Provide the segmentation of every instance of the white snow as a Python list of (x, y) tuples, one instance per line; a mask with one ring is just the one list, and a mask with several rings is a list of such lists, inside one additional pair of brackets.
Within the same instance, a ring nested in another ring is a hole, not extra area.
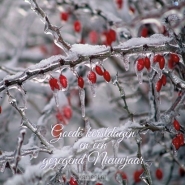
[(103, 45), (104, 46), (97, 45), (81, 44), (75, 44), (71, 47), (70, 51), (79, 55), (87, 56), (92, 55), (98, 54), (109, 51), (109, 48)]
[(146, 45), (144, 44), (151, 45), (158, 45), (163, 44), (167, 42), (169, 42), (173, 39), (169, 37), (165, 37), (164, 35), (160, 34), (155, 34), (150, 37), (148, 38), (141, 37), (139, 38), (133, 38), (123, 43), (122, 43), (116, 47), (113, 48), (128, 48), (137, 46)]

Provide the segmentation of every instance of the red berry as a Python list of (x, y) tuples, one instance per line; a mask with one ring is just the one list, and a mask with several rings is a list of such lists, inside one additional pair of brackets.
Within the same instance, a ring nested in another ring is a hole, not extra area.
[(84, 81), (82, 77), (78, 77), (78, 86), (81, 88), (85, 87), (84, 86)]
[(65, 21), (69, 20), (68, 19), (69, 14), (66, 12), (61, 12), (60, 16), (61, 20)]
[(144, 27), (143, 27), (141, 31), (141, 36), (143, 37), (147, 37), (148, 35), (148, 28)]
[(173, 123), (174, 128), (178, 131), (180, 130), (180, 126), (179, 122), (175, 119)]
[(163, 56), (161, 55), (155, 55), (153, 60), (154, 62), (158, 62), (159, 64), (160, 69), (163, 69), (165, 64), (165, 60)]
[(180, 60), (179, 56), (176, 54), (172, 54), (171, 52), (170, 57), (170, 58), (173, 62), (178, 63)]
[(141, 58), (139, 60), (138, 58), (137, 65), (137, 70), (140, 71), (144, 68), (144, 63), (145, 65), (144, 60), (145, 59)]
[(59, 83), (58, 85), (58, 80), (54, 78), (50, 78), (49, 82), (50, 88), (54, 91), (56, 89), (60, 90)]
[(71, 185), (78, 185), (77, 181), (72, 177), (71, 176), (69, 183)]
[(94, 185), (104, 185), (101, 183), (97, 183)]
[(104, 72), (103, 72), (101, 67), (97, 65), (96, 64), (95, 70), (98, 75), (103, 76)]
[(123, 0), (116, 0), (116, 3), (118, 7), (118, 9), (121, 9), (123, 5)]
[(109, 72), (105, 70), (103, 75), (104, 79), (108, 82), (110, 82), (111, 78), (110, 73)]
[(112, 42), (116, 41), (116, 32), (114, 30), (110, 29), (108, 33), (108, 36), (111, 38)]
[(150, 68), (150, 59), (147, 57), (145, 57), (144, 62), (144, 66), (147, 67), (145, 68), (149, 70)]
[(75, 32), (80, 32), (81, 30), (81, 25), (80, 21), (75, 21), (74, 24), (74, 28)]
[(172, 143), (175, 147), (177, 151), (180, 147), (180, 141), (178, 137), (175, 137), (172, 139)]
[(160, 69), (163, 69), (165, 65), (165, 60), (163, 56), (161, 56), (159, 60), (159, 65)]
[(161, 90), (162, 84), (162, 80), (161, 79), (156, 83), (155, 87), (157, 92), (159, 92)]
[(72, 115), (72, 111), (70, 107), (68, 106), (64, 106), (63, 109), (63, 114), (65, 118), (69, 120), (70, 118), (71, 120)]
[(66, 88), (68, 83), (67, 80), (67, 78), (63, 75), (61, 74), (59, 78), (60, 83), (64, 89), (65, 88)]
[(165, 86), (166, 84), (166, 80), (167, 82), (166, 77), (165, 75), (162, 75), (161, 81), (162, 79), (162, 85)]
[(178, 137), (180, 142), (180, 146), (183, 146), (184, 144), (184, 135), (182, 134), (178, 134), (177, 137)]
[(95, 31), (91, 31), (89, 34), (89, 38), (91, 43), (93, 44), (97, 44), (98, 40), (98, 33)]
[(141, 181), (140, 176), (143, 172), (143, 169), (142, 171), (140, 170), (136, 170), (134, 173), (134, 179), (135, 183), (137, 183)]
[(157, 179), (160, 180), (163, 178), (163, 173), (161, 169), (159, 168), (158, 168), (155, 173)]
[(61, 124), (55, 124), (53, 128), (52, 129), (52, 136), (53, 136), (57, 138), (59, 138), (62, 131), (62, 127)]
[(88, 77), (89, 81), (93, 84), (96, 83), (96, 76), (95, 72), (91, 71), (90, 71), (88, 75)]
[(185, 176), (185, 170), (183, 168), (179, 168), (179, 174), (181, 177)]

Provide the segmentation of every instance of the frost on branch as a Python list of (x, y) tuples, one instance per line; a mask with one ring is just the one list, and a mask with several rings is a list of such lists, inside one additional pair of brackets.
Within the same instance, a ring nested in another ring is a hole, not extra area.
[(1, 182), (7, 185), (16, 184), (43, 184), (54, 185), (59, 184), (68, 185), (142, 184), (182, 184), (184, 180), (185, 167), (184, 160), (184, 118), (185, 82), (185, 50), (184, 13), (185, 1), (132, 1), (126, 0), (78, 1), (74, 0), (48, 1), (41, 2), (36, 0), (16, 1), (12, 2), (8, 0), (0, 2), (1, 6), (0, 17), (1, 24), (0, 49), (0, 94), (0, 139), (0, 176)]

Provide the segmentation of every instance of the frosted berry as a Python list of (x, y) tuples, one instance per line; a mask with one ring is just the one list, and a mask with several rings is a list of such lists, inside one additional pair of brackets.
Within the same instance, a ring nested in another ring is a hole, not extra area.
[(104, 72), (103, 72), (101, 67), (97, 65), (96, 64), (95, 70), (98, 75), (103, 76)]
[(172, 139), (172, 143), (175, 147), (177, 151), (180, 147), (180, 141), (178, 137), (175, 137)]
[(72, 111), (70, 107), (68, 106), (64, 106), (62, 110), (63, 110), (63, 114), (65, 118), (69, 120), (70, 118), (71, 120), (72, 115)]
[(121, 9), (123, 5), (123, 0), (116, 0), (116, 3), (118, 7), (118, 9)]
[(69, 183), (69, 185), (78, 185), (77, 181), (72, 177), (71, 176)]
[(61, 84), (63, 88), (67, 88), (67, 83), (68, 85), (67, 78), (63, 75), (61, 74), (59, 78), (60, 84)]
[(157, 92), (159, 92), (161, 90), (162, 84), (162, 80), (161, 79), (156, 83), (155, 87)]
[(180, 126), (179, 122), (175, 119), (173, 123), (174, 128), (178, 131), (180, 130)]
[(85, 87), (84, 86), (84, 81), (82, 77), (78, 77), (78, 86), (81, 88)]
[(137, 70), (140, 71), (144, 68), (144, 63), (145, 65), (144, 60), (145, 59), (141, 58), (139, 60), (138, 58), (137, 65)]
[(109, 72), (105, 70), (103, 74), (104, 79), (108, 82), (110, 82), (111, 78), (111, 77)]
[(160, 180), (163, 178), (163, 173), (161, 169), (159, 168), (158, 168), (155, 173), (157, 179)]
[(81, 30), (81, 25), (80, 21), (75, 21), (74, 24), (74, 28), (75, 32), (80, 32)]
[(145, 56), (144, 63), (145, 68), (149, 70), (150, 68), (150, 60), (147, 56), (146, 58)]
[(167, 81), (166, 78), (165, 74), (164, 76), (163, 74), (161, 79), (162, 81), (162, 85), (165, 86)]
[(173, 62), (178, 63), (180, 60), (178, 55), (176, 54), (172, 54), (171, 52), (170, 57), (170, 58)]
[(53, 91), (56, 90), (60, 90), (59, 83), (58, 85), (58, 80), (55, 78), (50, 78), (49, 83), (50, 87)]
[(93, 84), (96, 83), (96, 76), (95, 72), (91, 71), (90, 71), (88, 75), (88, 77), (89, 81)]
[(176, 136), (178, 137), (180, 142), (180, 146), (183, 146), (184, 144), (184, 135), (181, 133)]
[(62, 125), (60, 124), (55, 124), (53, 128), (52, 129), (52, 136), (58, 138), (59, 138), (62, 131)]
[(159, 65), (160, 69), (163, 69), (165, 65), (165, 60), (163, 56), (161, 56), (159, 60)]
[(61, 12), (60, 15), (61, 20), (66, 21), (68, 20), (69, 14), (66, 12)]

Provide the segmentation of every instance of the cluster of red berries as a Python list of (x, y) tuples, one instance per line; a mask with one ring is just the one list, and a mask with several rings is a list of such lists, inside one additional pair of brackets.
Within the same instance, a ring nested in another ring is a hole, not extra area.
[[(103, 31), (103, 35), (105, 38), (106, 39), (102, 42), (104, 42), (103, 44), (111, 46), (112, 42), (116, 41), (116, 33), (113, 29), (109, 29), (111, 30), (108, 30), (104, 32)], [(98, 36), (99, 38), (98, 32), (94, 31), (96, 30), (91, 30), (93, 31), (89, 32), (89, 39), (92, 44), (97, 44), (99, 39)], [(77, 21), (74, 21), (73, 26), (74, 31), (77, 33), (81, 32), (82, 28), (82, 25), (80, 21), (79, 20), (75, 20)], [(60, 15), (60, 19), (66, 22), (67, 21), (69, 17), (69, 13), (65, 12), (61, 12)], [(84, 42), (82, 41), (81, 41), (82, 43)]]
[(103, 69), (102, 71), (102, 67), (97, 65), (95, 67), (95, 72), (91, 70), (88, 75), (89, 76), (87, 76), (89, 81), (93, 84), (96, 83), (97, 77), (96, 76), (96, 72), (99, 76), (103, 76), (103, 78), (104, 78), (106, 82), (110, 82), (111, 78), (110, 74), (107, 70)]
[[(102, 33), (102, 39), (101, 39), (104, 45), (110, 46), (112, 43), (116, 41), (116, 32), (112, 29), (105, 31)], [(93, 30), (89, 32), (89, 37), (90, 43), (95, 44), (97, 44), (99, 40), (99, 35), (97, 31)]]
[[(75, 20), (77, 21), (74, 21), (73, 26), (74, 31), (78, 33), (79, 32), (81, 31), (82, 26), (80, 21), (79, 20)], [(61, 20), (66, 22), (67, 20), (68, 22), (69, 14), (68, 12), (61, 12), (60, 14), (60, 18)]]
[(143, 58), (139, 58), (137, 61), (137, 70), (140, 71), (144, 69), (144, 66), (148, 71), (150, 68), (150, 59), (147, 57)]
[(56, 119), (57, 117), (58, 122), (62, 122), (65, 126), (66, 124), (66, 120), (70, 120), (72, 116), (72, 111), (70, 106), (65, 106), (60, 110), (58, 110), (56, 114)]
[[(177, 151), (181, 146), (185, 145), (184, 144), (184, 135), (182, 133), (178, 133), (172, 140), (172, 143), (175, 147)], [(175, 130), (180, 131), (180, 126), (179, 122), (175, 119), (173, 123), (173, 125), (175, 129)]]
[[(173, 69), (176, 63), (178, 63), (180, 60), (179, 56), (177, 54), (171, 53), (170, 54), (168, 62), (168, 67), (169, 69)], [(157, 55), (155, 55), (153, 60), (155, 64), (157, 61), (161, 70), (162, 69), (163, 69), (165, 65), (165, 60), (164, 56), (163, 56), (159, 54)]]
[[(105, 69), (100, 66), (96, 65), (95, 69), (95, 73), (92, 69), (89, 73), (87, 77), (89, 81), (93, 84), (96, 83), (97, 77), (96, 78), (96, 73), (104, 78), (106, 82), (110, 82), (111, 78), (110, 73)], [(61, 74), (59, 78), (60, 79), (57, 79), (53, 77), (50, 78), (49, 81), (50, 88), (54, 91), (56, 90), (60, 90), (61, 88), (66, 89), (68, 84), (67, 78), (63, 75)], [(80, 75), (77, 80), (78, 80), (78, 85), (80, 88), (84, 88), (84, 81), (82, 77)]]
[(155, 63), (157, 63), (158, 62), (160, 69), (163, 69), (165, 65), (165, 59), (163, 55), (157, 54), (159, 55), (155, 55), (153, 61)]
[(59, 79), (57, 79), (53, 77), (50, 78), (49, 81), (50, 88), (54, 91), (56, 90), (60, 90), (61, 88), (66, 89), (68, 84), (67, 79), (64, 75), (61, 74), (59, 77)]
[(59, 108), (56, 114), (57, 123), (54, 126), (52, 131), (52, 135), (57, 138), (60, 137), (60, 133), (62, 132), (62, 125), (66, 125), (69, 120), (71, 119), (72, 115), (72, 110), (70, 106), (64, 106), (60, 111)]
[(159, 92), (161, 90), (162, 86), (165, 86), (167, 81), (166, 76), (164, 75), (162, 75), (161, 79), (157, 81), (157, 82), (155, 86), (157, 92)]

